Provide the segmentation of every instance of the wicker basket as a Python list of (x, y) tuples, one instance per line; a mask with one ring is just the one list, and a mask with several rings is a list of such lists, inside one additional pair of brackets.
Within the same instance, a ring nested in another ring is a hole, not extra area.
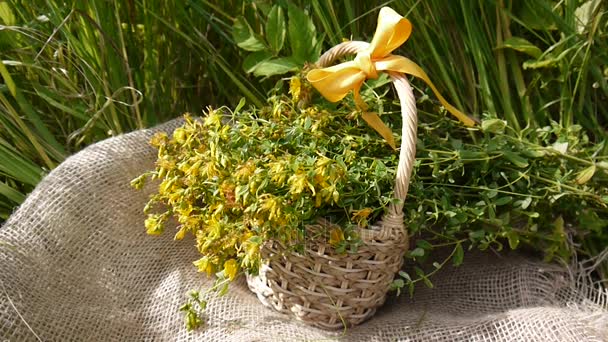
[[(338, 254), (327, 242), (325, 237), (306, 242), (305, 250), (302, 255), (288, 250), (279, 243), (268, 243), (262, 249), (262, 256), (265, 262), (258, 276), (249, 276), (247, 280), (249, 287), (264, 305), (271, 307), (280, 312), (289, 314), (306, 323), (325, 329), (337, 329), (358, 324), (371, 317), (379, 306), (385, 302), (387, 293), (395, 275), (402, 265), (404, 254), (408, 247), (408, 237), (403, 221), (403, 202), (406, 196), (411, 172), (415, 156), (417, 117), (414, 97), (406, 77), (401, 74), (388, 72), (400, 98), (403, 119), (402, 138), (399, 161), (395, 185), (395, 197), (400, 200), (395, 204), (391, 204), (382, 220), (369, 228), (359, 229), (359, 234), (364, 244), (354, 253)], [(317, 65), (324, 67), (329, 65), (340, 56), (355, 53), (368, 47), (367, 42), (345, 42), (327, 51), (320, 59)], [(326, 229), (328, 224), (322, 222), (317, 225), (306, 226), (308, 236), (320, 235), (313, 233), (321, 229)]]

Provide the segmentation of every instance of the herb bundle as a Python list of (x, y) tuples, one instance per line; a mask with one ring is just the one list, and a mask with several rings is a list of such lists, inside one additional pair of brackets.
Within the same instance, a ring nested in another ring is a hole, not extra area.
[(264, 242), (272, 239), (297, 247), (306, 239), (304, 225), (322, 218), (341, 225), (327, 232), (328, 241), (340, 251), (356, 247), (358, 241), (354, 227), (358, 225), (364, 227), (377, 219), (391, 199), (398, 155), (384, 141), (365, 125), (356, 112), (348, 115), (342, 110), (330, 111), (320, 106), (310, 106), (303, 109), (295, 108), (293, 100), (279, 95), (270, 99), (270, 105), (260, 110), (245, 111), (238, 109), (232, 112), (222, 109), (210, 110), (204, 120), (197, 120), (186, 114), (184, 125), (174, 131), (171, 137), (160, 132), (150, 142), (159, 150), (157, 169), (133, 181), (139, 187), (147, 176), (161, 180), (158, 193), (152, 197), (148, 208), (158, 201), (167, 204), (168, 210), (160, 214), (150, 214), (145, 225), (149, 234), (160, 234), (167, 219), (174, 215), (181, 224), (174, 238), (182, 239), (187, 232), (196, 236), (198, 248), (203, 257), (194, 263), (202, 271), (213, 274), (221, 271), (221, 276), (233, 280), (241, 268), (255, 275), (260, 265), (260, 247)]
[[(149, 235), (161, 234), (169, 217), (175, 216), (180, 224), (174, 238), (181, 239), (188, 233), (195, 235), (202, 257), (194, 263), (200, 271), (215, 275), (226, 284), (243, 270), (254, 275), (260, 268), (260, 248), (267, 240), (280, 241), (297, 249), (306, 238), (305, 225), (324, 217), (343, 226), (327, 233), (327, 239), (335, 248), (346, 253), (356, 250), (359, 241), (353, 228), (375, 222), (391, 199), (398, 156), (376, 132), (365, 124), (351, 102), (337, 107), (321, 100), (304, 107), (300, 100), (309, 100), (308, 87), (295, 78), (291, 82), (292, 98), (278, 95), (270, 97), (268, 107), (243, 111), (243, 102), (234, 111), (211, 108), (204, 119), (196, 119), (186, 114), (184, 124), (171, 135), (159, 133), (150, 141), (159, 151), (156, 169), (134, 180), (133, 185), (140, 188), (148, 176), (161, 182), (146, 209), (148, 213), (156, 203), (165, 203), (167, 211), (149, 214), (145, 224)], [(477, 128), (466, 128), (447, 118), (420, 111), (416, 161), (405, 207), (406, 225), (414, 243), (406, 256), (417, 262), (426, 262), (438, 247), (453, 246), (448, 258), (433, 263), (434, 269), (426, 272), (416, 266), (393, 282), (396, 289), (407, 287), (411, 293), (419, 280), (432, 287), (429, 276), (450, 261), (456, 266), (463, 262), (465, 251), (472, 248), (502, 250), (506, 244), (511, 249), (526, 248), (542, 254), (548, 260), (558, 257), (567, 261), (587, 240), (601, 237), (601, 230), (608, 225), (608, 165), (604, 144), (593, 144), (580, 126), (563, 127), (557, 123), (538, 129), (513, 130), (502, 120), (487, 116)], [(387, 82), (382, 77), (362, 94), (367, 100), (376, 99), (376, 110), (381, 113), (397, 104), (384, 103), (372, 88)], [(382, 118), (391, 127), (399, 127), (402, 119), (388, 110)], [(418, 108), (429, 108), (429, 102), (423, 100)], [(186, 311), (194, 317), (190, 306)]]

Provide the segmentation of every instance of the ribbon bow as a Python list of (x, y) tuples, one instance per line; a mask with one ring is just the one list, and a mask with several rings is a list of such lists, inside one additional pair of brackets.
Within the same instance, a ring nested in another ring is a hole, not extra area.
[(326, 68), (311, 70), (307, 75), (308, 81), (327, 99), (332, 102), (340, 101), (353, 89), (356, 106), (364, 112), (362, 118), (374, 129), (395, 149), (395, 145), (391, 130), (380, 120), (376, 113), (365, 112), (368, 107), (360, 97), (360, 89), (366, 79), (370, 78), (374, 79), (378, 77), (378, 71), (388, 71), (404, 73), (420, 78), (427, 83), (445, 108), (467, 126), (473, 126), (475, 121), (448, 103), (440, 94), (425, 72), (415, 63), (406, 57), (390, 54), (410, 37), (412, 27), (411, 22), (400, 15), (389, 7), (383, 7), (379, 13), (377, 28), (369, 47), (357, 54), (354, 60)]

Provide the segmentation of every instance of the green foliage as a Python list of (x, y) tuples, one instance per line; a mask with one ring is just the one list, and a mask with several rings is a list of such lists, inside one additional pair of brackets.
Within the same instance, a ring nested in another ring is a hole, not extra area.
[(502, 1), (421, 1), (396, 1), (393, 6), (402, 13), (411, 12), (409, 18), (414, 24), (414, 31), (406, 49), (416, 53), (415, 60), (428, 70), (431, 78), (449, 93), (451, 99), (460, 107), (472, 113), (486, 112), (506, 120), (516, 131), (528, 125), (536, 128), (545, 126), (554, 120), (566, 126), (577, 124), (582, 125), (595, 138), (602, 139), (606, 137), (605, 125), (608, 121), (608, 76), (606, 64), (608, 57), (608, 23), (605, 4), (598, 0), (560, 2), (548, 0), (522, 2)]
[[(300, 69), (307, 63), (315, 62), (319, 58), (322, 40), (317, 40), (317, 33), (313, 22), (306, 12), (289, 2), (287, 9), (287, 21), (285, 17), (283, 7), (277, 3), (268, 11), (264, 33), (264, 37), (255, 32), (243, 16), (237, 18), (234, 24), (232, 32), (235, 42), (241, 49), (252, 52), (243, 60), (243, 68), (245, 72), (264, 77), (280, 75)], [(283, 49), (287, 33), (291, 54), (287, 57), (279, 57)]]
[[(207, 105), (230, 103), (245, 95), (251, 103), (262, 104), (263, 95), (246, 77), (237, 73), (227, 61), (238, 54), (231, 41), (218, 26), (227, 25), (214, 19), (211, 6), (190, 2), (184, 6), (167, 6), (161, 1), (129, 1), (123, 2), (93, 1), (74, 1), (58, 2), (9, 0), (0, 3), (0, 76), (0, 220), (4, 219), (45, 174), (70, 154), (95, 141), (166, 121), (186, 111), (198, 112)], [(207, 24), (214, 28), (209, 32), (200, 32)]]
[(189, 331), (196, 329), (200, 327), (204, 324), (202, 316), (205, 309), (207, 305), (207, 301), (201, 298), (200, 292), (196, 291), (191, 291), (188, 296), (188, 300), (185, 304), (180, 307), (180, 311), (184, 312), (184, 316), (186, 329)]

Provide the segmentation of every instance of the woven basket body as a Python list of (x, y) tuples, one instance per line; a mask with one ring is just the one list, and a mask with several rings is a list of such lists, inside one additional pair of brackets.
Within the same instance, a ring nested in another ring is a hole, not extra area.
[[(400, 156), (395, 185), (395, 196), (398, 201), (390, 205), (383, 219), (370, 227), (359, 229), (358, 233), (363, 243), (355, 253), (338, 253), (327, 243), (326, 234), (314, 234), (321, 230), (328, 230), (329, 224), (324, 222), (306, 227), (307, 236), (319, 236), (319, 238), (306, 241), (304, 251), (297, 253), (276, 242), (266, 244), (262, 249), (263, 265), (258, 276), (248, 276), (247, 280), (249, 287), (258, 297), (263, 304), (283, 313), (289, 314), (306, 323), (325, 329), (337, 329), (361, 323), (372, 316), (378, 307), (384, 303), (391, 284), (403, 261), (403, 256), (408, 247), (408, 235), (403, 223), (403, 202), (406, 196), (415, 153), (417, 117), (414, 97), (406, 78), (401, 74), (389, 73), (401, 102), (403, 122)], [(345, 42), (331, 49), (322, 56), (317, 65), (328, 66), (338, 57), (360, 51), (368, 47), (368, 42)]]

